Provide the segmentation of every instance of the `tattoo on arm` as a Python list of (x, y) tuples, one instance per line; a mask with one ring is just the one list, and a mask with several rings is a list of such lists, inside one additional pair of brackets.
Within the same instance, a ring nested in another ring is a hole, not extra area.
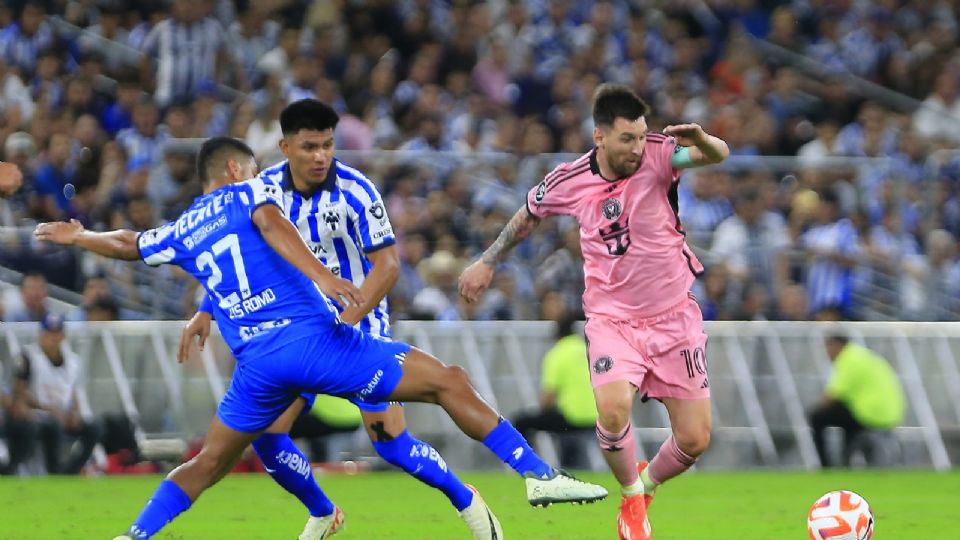
[(492, 265), (502, 261), (510, 250), (525, 239), (533, 230), (538, 225), (540, 220), (529, 212), (525, 206), (518, 210), (501, 232), (496, 240), (483, 254), (481, 259), (485, 264)]

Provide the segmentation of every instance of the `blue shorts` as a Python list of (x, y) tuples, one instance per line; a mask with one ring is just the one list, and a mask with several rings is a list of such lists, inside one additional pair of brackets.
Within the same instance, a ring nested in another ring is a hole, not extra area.
[(325, 394), (347, 398), (359, 405), (374, 404), (386, 407), (390, 403), (385, 403), (402, 377), (402, 364), (411, 347), (405, 343), (379, 340), (345, 324), (340, 324), (329, 330), (293, 341), (269, 353), (238, 359), (231, 383), (218, 407), (217, 415), (225, 425), (240, 432), (255, 433), (268, 427), (300, 394)]
[[(390, 402), (368, 403), (351, 398), (349, 401), (358, 407), (361, 411), (377, 413), (384, 412), (394, 403), (403, 404), (400, 402)], [(309, 414), (318, 394), (312, 393), (302, 393), (300, 396), (306, 401), (306, 405), (300, 415)]]

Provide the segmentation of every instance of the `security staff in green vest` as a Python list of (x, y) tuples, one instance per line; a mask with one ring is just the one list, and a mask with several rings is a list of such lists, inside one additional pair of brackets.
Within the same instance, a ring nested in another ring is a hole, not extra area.
[[(557, 318), (556, 344), (544, 355), (541, 377), (540, 409), (519, 415), (512, 423), (530, 441), (536, 430), (557, 433), (581, 431), (592, 433), (596, 426), (597, 412), (588, 366), (586, 344), (583, 336), (574, 333), (573, 325), (580, 318), (578, 314), (566, 313)], [(584, 446), (573, 441), (561, 441), (559, 458), (561, 466), (584, 469), (587, 465)]]
[(833, 366), (821, 403), (810, 413), (810, 423), (814, 433), (814, 439), (823, 467), (838, 466), (830, 460), (825, 449), (824, 432), (827, 427), (834, 426), (839, 427), (844, 431), (842, 461), (839, 465), (850, 466), (851, 441), (866, 430), (888, 430), (897, 426), (903, 421), (905, 410), (904, 392), (895, 372), (885, 359), (863, 346), (849, 342), (849, 338), (839, 335), (831, 335), (824, 341)]

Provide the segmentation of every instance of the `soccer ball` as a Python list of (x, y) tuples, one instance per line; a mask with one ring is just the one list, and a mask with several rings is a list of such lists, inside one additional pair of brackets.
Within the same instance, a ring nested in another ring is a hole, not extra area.
[(871, 540), (874, 530), (874, 518), (866, 500), (855, 493), (850, 491), (833, 491), (824, 495), (814, 503), (808, 514), (808, 532), (811, 540)]

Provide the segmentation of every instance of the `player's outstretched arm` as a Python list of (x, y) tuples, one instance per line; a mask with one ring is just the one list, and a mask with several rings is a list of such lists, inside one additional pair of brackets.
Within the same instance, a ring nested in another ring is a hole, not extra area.
[(52, 222), (39, 224), (35, 230), (34, 235), (39, 240), (62, 245), (75, 245), (83, 249), (109, 258), (132, 261), (141, 259), (137, 244), (137, 232), (123, 229), (106, 232), (94, 232), (86, 230), (80, 222), (74, 219), (69, 222)]
[(326, 295), (341, 302), (343, 307), (363, 304), (363, 294), (351, 282), (337, 277), (317, 260), (298, 233), (291, 222), (284, 217), (279, 207), (272, 204), (262, 204), (253, 212), (252, 219), (269, 245), (282, 257), (316, 283)]
[(504, 260), (511, 249), (527, 238), (539, 223), (540, 219), (532, 215), (525, 205), (518, 210), (501, 232), (492, 245), (482, 254), (481, 258), (464, 270), (459, 279), (459, 293), (469, 302), (473, 302), (479, 299), (480, 294), (488, 287), (492, 279), (496, 265)]
[(4, 162), (0, 162), (0, 196), (6, 197), (12, 195), (21, 186), (22, 180), (22, 173), (16, 164)]
[(689, 168), (719, 163), (726, 159), (730, 153), (728, 146), (722, 139), (708, 134), (696, 123), (669, 126), (663, 130), (664, 134), (676, 138), (678, 146), (686, 147), (688, 154), (675, 159), (673, 165), (678, 168)]

